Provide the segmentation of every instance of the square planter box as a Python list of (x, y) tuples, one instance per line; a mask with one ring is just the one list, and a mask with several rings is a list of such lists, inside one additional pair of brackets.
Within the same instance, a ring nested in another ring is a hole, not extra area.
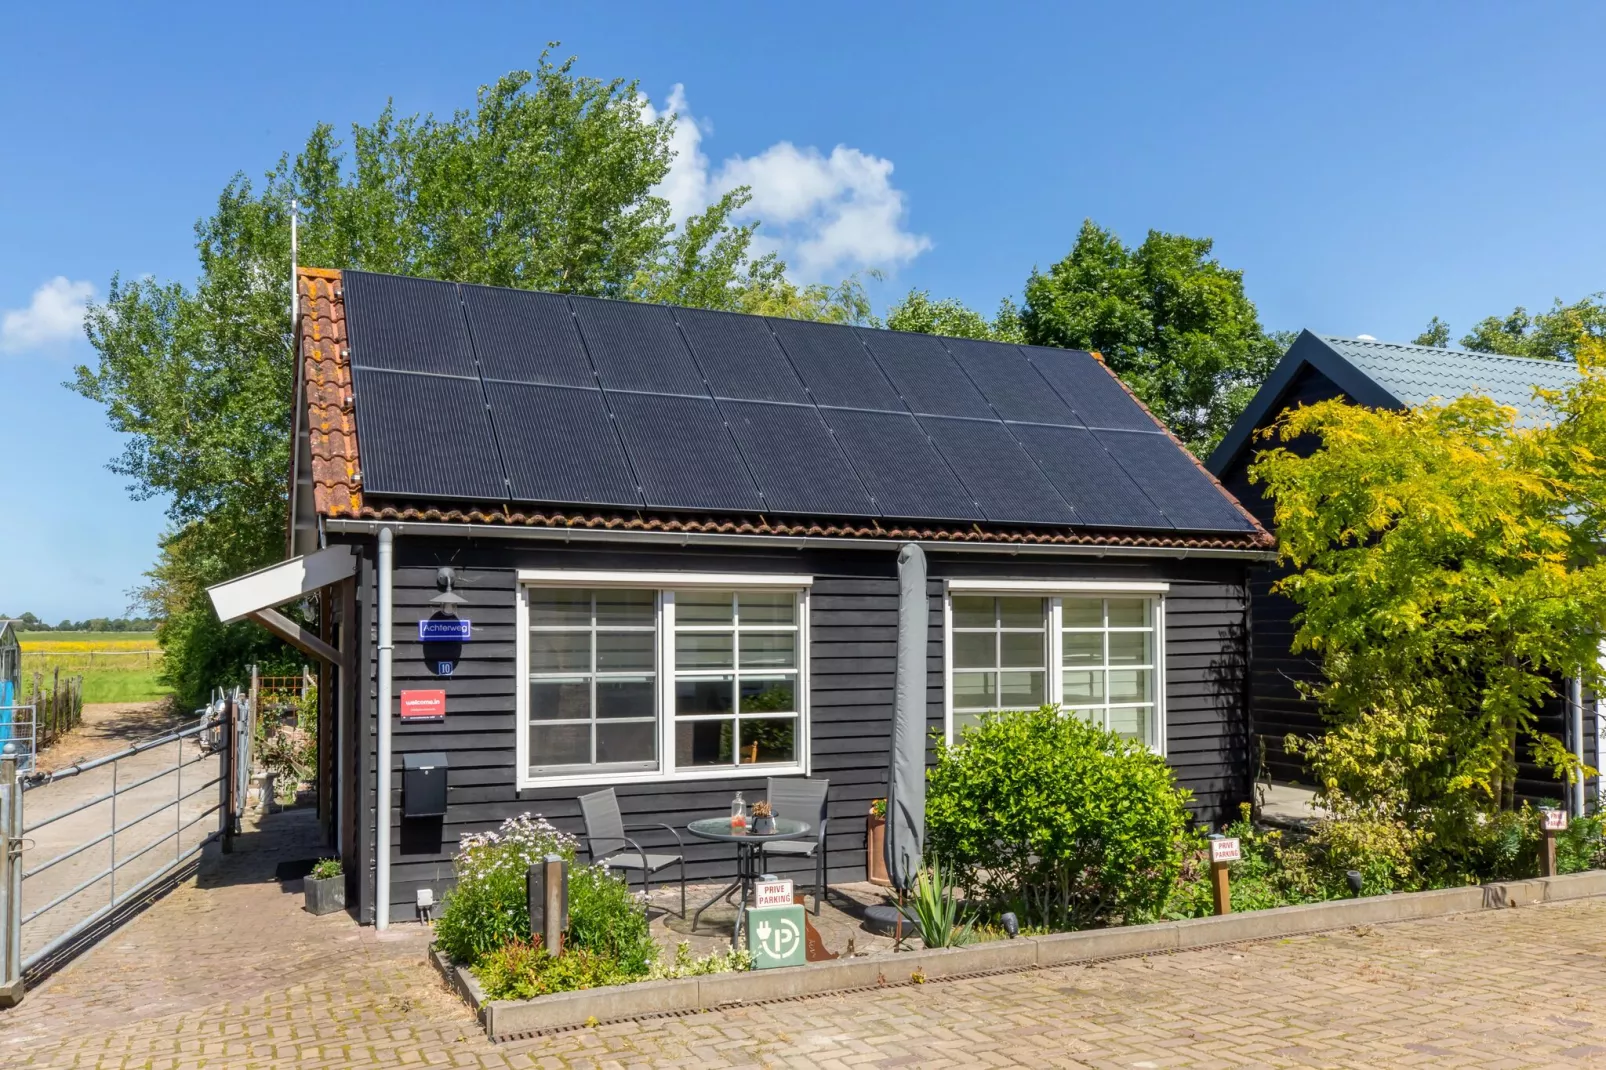
[(315, 915), (323, 915), (345, 909), (345, 875), (340, 875), (323, 879), (315, 879), (309, 875), (304, 880), (304, 906), (307, 911)]

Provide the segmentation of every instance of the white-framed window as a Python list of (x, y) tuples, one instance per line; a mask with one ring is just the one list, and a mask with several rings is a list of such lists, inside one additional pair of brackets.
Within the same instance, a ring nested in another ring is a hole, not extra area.
[(518, 787), (728, 776), (739, 773), (808, 773), (807, 605), (810, 576), (525, 570), (520, 572), (517, 603)]
[(949, 580), (946, 600), (947, 736), (952, 740), (989, 710), (1033, 708), (1047, 701), (1163, 753), (1165, 744), (1164, 652), (1164, 583), (1049, 582)]

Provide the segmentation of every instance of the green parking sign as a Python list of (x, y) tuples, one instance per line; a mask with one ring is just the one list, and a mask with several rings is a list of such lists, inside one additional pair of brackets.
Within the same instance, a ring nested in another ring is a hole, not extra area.
[(753, 956), (754, 968), (763, 969), (806, 964), (806, 937), (804, 907), (797, 905), (747, 909), (745, 926), (749, 953)]

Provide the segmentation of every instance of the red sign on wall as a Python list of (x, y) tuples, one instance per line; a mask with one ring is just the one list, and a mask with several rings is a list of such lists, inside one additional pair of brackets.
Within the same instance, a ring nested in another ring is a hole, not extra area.
[(403, 690), (400, 694), (400, 716), (403, 721), (443, 721), (446, 713), (444, 690)]

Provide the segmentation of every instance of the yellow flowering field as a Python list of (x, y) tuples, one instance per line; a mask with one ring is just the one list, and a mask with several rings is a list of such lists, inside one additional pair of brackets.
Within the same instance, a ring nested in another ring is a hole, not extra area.
[(19, 638), (24, 653), (74, 653), (155, 650), (157, 646), (154, 633), (27, 633)]
[(85, 702), (133, 701), (159, 697), (169, 692), (157, 680), (162, 661), (154, 632), (24, 632), (19, 635), (22, 652), (22, 686), (26, 692), (36, 672), (45, 684), (56, 674), (83, 676)]

